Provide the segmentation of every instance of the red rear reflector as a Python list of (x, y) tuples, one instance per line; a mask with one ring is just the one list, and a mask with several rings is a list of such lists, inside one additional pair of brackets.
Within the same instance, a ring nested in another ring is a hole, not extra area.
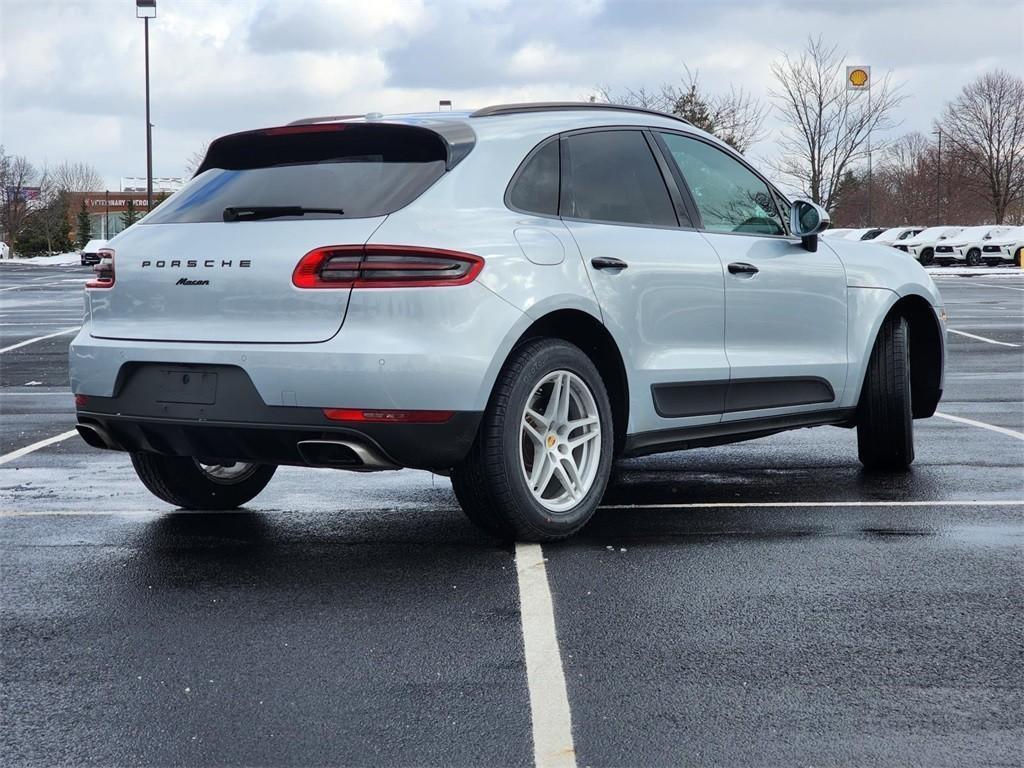
[(96, 277), (85, 284), (85, 288), (96, 289), (104, 289), (112, 287), (115, 281), (114, 250), (109, 248), (101, 248), (98, 252), (100, 260), (93, 268)]
[(293, 271), (293, 284), (299, 288), (367, 288), (432, 287), (464, 285), (473, 281), (483, 268), (484, 260), (478, 256), (449, 250), (408, 246), (378, 245), (340, 245), (321, 247), (307, 253)]
[(380, 410), (337, 408), (323, 409), (324, 416), (333, 421), (366, 422), (415, 423), (440, 423), (447, 422), (453, 415), (453, 411), (417, 410), (410, 411), (396, 410)]
[(76, 407), (83, 407), (87, 405), (88, 401), (88, 397), (79, 393), (74, 396), (74, 402)]

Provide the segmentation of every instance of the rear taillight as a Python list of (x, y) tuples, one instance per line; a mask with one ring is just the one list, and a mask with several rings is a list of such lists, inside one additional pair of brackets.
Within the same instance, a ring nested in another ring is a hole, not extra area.
[(93, 268), (96, 277), (86, 283), (85, 287), (92, 289), (104, 289), (112, 287), (115, 281), (114, 250), (109, 248), (103, 248), (98, 251), (100, 260)]
[(484, 267), (484, 261), (480, 256), (441, 249), (385, 245), (338, 245), (318, 248), (306, 254), (300, 261), (293, 273), (293, 283), (296, 287), (306, 289), (335, 288), (381, 288), (457, 286), (472, 282)]

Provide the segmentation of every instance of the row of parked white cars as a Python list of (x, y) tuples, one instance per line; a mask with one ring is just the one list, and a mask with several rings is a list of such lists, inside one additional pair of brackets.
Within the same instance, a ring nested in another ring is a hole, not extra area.
[(936, 264), (945, 265), (964, 263), (969, 266), (977, 266), (983, 263), (992, 266), (1008, 261), (1020, 266), (1024, 247), (1024, 226), (1002, 226), (985, 225), (968, 227), (950, 226), (921, 227), (909, 226), (886, 228), (829, 229), (822, 235), (827, 238), (841, 238), (849, 240), (864, 240), (893, 247), (912, 255), (923, 265)]

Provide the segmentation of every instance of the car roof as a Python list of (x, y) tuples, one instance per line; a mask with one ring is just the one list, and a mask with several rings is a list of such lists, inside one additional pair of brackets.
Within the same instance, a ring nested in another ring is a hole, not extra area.
[(500, 104), (473, 110), (389, 114), (375, 113), (335, 115), (306, 118), (294, 121), (290, 125), (336, 122), (381, 122), (434, 127), (455, 124), (469, 127), (482, 140), (510, 134), (522, 135), (526, 133), (540, 137), (590, 127), (621, 126), (640, 126), (687, 132), (710, 140), (734, 154), (734, 149), (716, 137), (695, 127), (683, 118), (653, 110), (625, 105), (584, 102), (529, 102), (518, 104)]
[(977, 225), (964, 228), (958, 235), (972, 235), (976, 233), (986, 232), (998, 228), (999, 225)]
[(889, 233), (893, 233), (902, 232), (908, 230), (918, 230), (922, 228), (915, 226), (900, 226), (898, 227), (893, 227), (886, 229), (878, 235), (881, 237)]

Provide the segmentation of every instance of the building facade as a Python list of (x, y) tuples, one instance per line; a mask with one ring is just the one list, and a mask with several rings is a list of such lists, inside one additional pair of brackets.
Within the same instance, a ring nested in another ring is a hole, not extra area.
[[(90, 234), (92, 239), (110, 239), (125, 228), (125, 214), (132, 208), (136, 214), (136, 219), (148, 213), (145, 177), (121, 177), (122, 191), (69, 192), (67, 214), (72, 230), (72, 240), (79, 243), (78, 218), (83, 201), (90, 220)], [(153, 177), (153, 202), (155, 207), (184, 184), (184, 179), (177, 177)]]
[[(68, 208), (67, 212), (72, 229), (72, 240), (79, 242), (78, 219), (83, 201), (90, 220), (90, 234), (93, 239), (110, 239), (125, 228), (125, 215), (129, 210), (129, 202), (139, 218), (148, 212), (147, 196), (145, 192), (99, 191), (101, 192), (68, 192)], [(154, 191), (154, 207), (170, 194), (166, 192), (158, 193)]]

